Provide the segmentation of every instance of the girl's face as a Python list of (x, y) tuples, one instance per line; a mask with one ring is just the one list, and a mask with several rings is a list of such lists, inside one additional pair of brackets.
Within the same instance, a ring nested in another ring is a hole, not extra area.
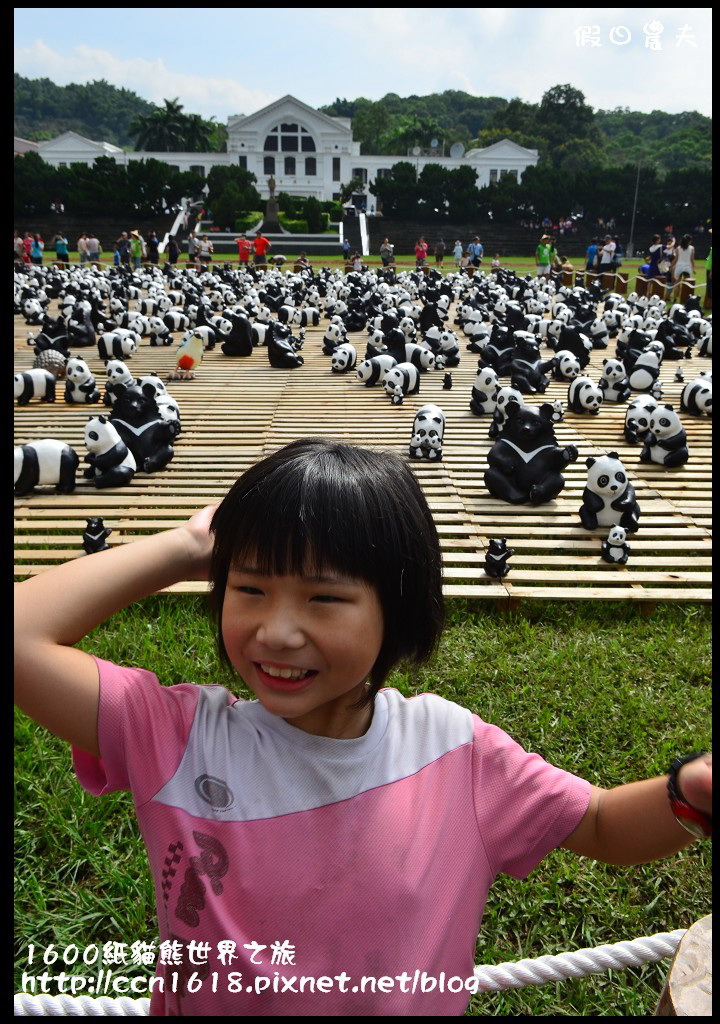
[(318, 575), (268, 575), (260, 573), (252, 564), (237, 566), (229, 572), (222, 613), (222, 637), (230, 661), (265, 709), (309, 733), (337, 738), (355, 738), (367, 731), (372, 709), (353, 706), (363, 694), (365, 682), (381, 650), (384, 632), (382, 609), (376, 590), (365, 582), (331, 571)]

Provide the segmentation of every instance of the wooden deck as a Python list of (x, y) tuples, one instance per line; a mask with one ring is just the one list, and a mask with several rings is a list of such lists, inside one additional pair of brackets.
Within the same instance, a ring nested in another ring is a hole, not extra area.
[[(567, 413), (555, 431), (561, 445), (575, 443), (581, 455), (565, 470), (566, 487), (555, 501), (539, 507), (513, 506), (495, 499), (484, 489), (489, 419), (472, 416), (468, 405), (478, 357), (463, 350), (461, 365), (452, 371), (453, 389), (443, 391), (441, 371), (423, 375), (419, 394), (394, 407), (380, 388), (367, 388), (350, 376), (333, 375), (320, 343), (325, 326), (306, 331), (303, 367), (290, 371), (271, 369), (264, 347), (244, 359), (229, 359), (218, 350), (207, 353), (195, 380), (167, 385), (180, 407), (183, 429), (175, 445), (175, 458), (163, 472), (149, 476), (138, 472), (129, 487), (99, 491), (79, 473), (76, 492), (57, 496), (51, 489), (15, 499), (15, 579), (44, 571), (53, 564), (83, 555), (82, 538), (86, 516), (100, 515), (111, 530), (110, 545), (125, 543), (143, 534), (175, 526), (201, 506), (219, 500), (239, 474), (260, 457), (300, 435), (327, 435), (407, 453), (414, 415), (419, 406), (431, 401), (443, 407), (447, 421), (442, 463), (412, 462), (435, 517), (445, 557), (445, 592), (448, 597), (490, 598), (511, 605), (520, 599), (638, 600), (650, 608), (656, 601), (709, 601), (711, 597), (711, 419), (683, 416), (691, 460), (677, 471), (640, 463), (639, 448), (626, 445), (622, 432), (626, 406), (604, 405), (597, 417)], [(608, 565), (600, 557), (600, 544), (608, 529), (588, 533), (577, 516), (586, 475), (586, 457), (617, 450), (634, 484), (641, 509), (640, 532), (628, 538), (632, 549), (627, 566)], [(84, 422), (103, 407), (65, 405), (61, 383), (55, 405), (33, 402), (15, 410), (15, 445), (50, 436), (70, 443), (84, 460)], [(144, 344), (128, 364), (134, 374), (157, 372), (164, 378), (175, 365), (176, 344), (162, 349)], [(504, 537), (514, 550), (508, 574), (501, 582), (484, 576), (483, 565), (488, 538)], [(29, 329), (21, 317), (15, 317), (15, 372), (31, 367), (34, 351), (25, 343)], [(682, 384), (675, 382), (676, 361), (663, 363), (664, 400), (678, 408)], [(95, 348), (73, 350), (88, 361), (102, 393), (106, 374)], [(681, 364), (686, 382), (711, 365), (711, 360), (696, 357)], [(552, 381), (543, 401), (567, 400), (567, 385)], [(588, 372), (595, 380), (608, 350), (594, 352)], [(202, 592), (206, 585), (189, 582), (170, 588), (175, 592)], [(365, 333), (349, 337), (363, 355)]]

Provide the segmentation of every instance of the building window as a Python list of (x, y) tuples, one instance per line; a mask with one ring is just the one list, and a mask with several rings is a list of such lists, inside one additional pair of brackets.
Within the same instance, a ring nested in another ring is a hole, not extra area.
[(295, 175), (296, 171), (296, 162), (295, 157), (285, 157), (284, 164), (284, 171), (285, 175)]
[(392, 174), (392, 168), (379, 168), (376, 173), (376, 179), (379, 180), (385, 178), (389, 178)]
[(341, 181), (341, 160), (337, 157), (333, 157), (332, 174), (332, 181)]
[(500, 171), (500, 177), (501, 179), (507, 176), (513, 177), (517, 182), (518, 178), (518, 173), (517, 169), (505, 169)]
[(275, 171), (275, 158), (270, 156), (264, 157), (263, 171), (264, 175), (274, 175)]
[(273, 128), (267, 136), (264, 145), (264, 152), (283, 152), (287, 153), (298, 152), (316, 152), (316, 147), (312, 135), (303, 127), (295, 123), (282, 123)]
[(361, 181), (363, 185), (367, 184), (368, 173), (366, 168), (354, 168), (351, 175), (353, 179), (357, 179)]
[(193, 172), (205, 178), (205, 170), (203, 165), (193, 165), (189, 168), (191, 172)]
[(238, 158), (239, 167), (242, 169), (247, 170), (247, 155), (240, 155)]
[(498, 169), (491, 169), (489, 173), (489, 184), (497, 183), (498, 179)]
[(317, 174), (316, 159), (315, 157), (307, 157), (305, 160), (305, 176), (314, 176)]

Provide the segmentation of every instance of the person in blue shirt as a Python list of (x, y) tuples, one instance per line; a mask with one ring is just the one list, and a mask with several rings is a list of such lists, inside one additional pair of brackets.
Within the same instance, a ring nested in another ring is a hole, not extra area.
[(598, 242), (597, 238), (592, 238), (589, 246), (586, 251), (586, 266), (585, 268), (587, 272), (596, 272), (597, 268), (596, 264), (598, 249)]

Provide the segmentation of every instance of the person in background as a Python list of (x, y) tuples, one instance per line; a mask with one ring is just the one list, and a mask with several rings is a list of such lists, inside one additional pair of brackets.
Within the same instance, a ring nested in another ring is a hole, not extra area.
[(551, 254), (552, 240), (549, 235), (543, 234), (536, 249), (535, 258), (537, 276), (549, 276), (551, 268), (552, 258)]
[(500, 254), (496, 253), (493, 257), (491, 263), (491, 270), (498, 270), (501, 266), (501, 261)]
[(194, 232), (190, 232), (187, 239), (188, 255), (188, 265), (194, 265), (196, 260), (197, 239)]
[(242, 233), (236, 241), (238, 249), (238, 261), (240, 266), (246, 268), (249, 264), (250, 255), (252, 250), (252, 244), (245, 233)]
[(480, 241), (478, 236), (475, 236), (472, 243), (467, 247), (471, 257), (472, 266), (478, 267), (481, 265), (484, 252), (484, 248)]
[(166, 250), (166, 254), (168, 259), (168, 266), (173, 266), (178, 262), (179, 254), (179, 247), (175, 235), (171, 234), (168, 237), (168, 242)]
[(419, 269), (426, 265), (427, 261), (428, 245), (423, 236), (421, 236), (415, 244), (416, 269)]
[(616, 247), (611, 235), (605, 234), (604, 243), (599, 252), (598, 259), (599, 263), (598, 270), (598, 274), (613, 273), (613, 264)]
[(14, 236), (14, 263), (21, 263), (25, 262), (24, 255), (25, 257), (25, 251), (23, 243), (23, 239), (19, 232), (15, 229)]
[(672, 234), (668, 234), (663, 247), (659, 265), (660, 274), (665, 280), (667, 284), (671, 284), (672, 280), (671, 269), (675, 254), (676, 243), (675, 238)]
[(130, 260), (130, 242), (127, 232), (123, 231), (116, 242), (116, 246), (119, 258), (121, 264), (129, 266)]
[(102, 251), (100, 243), (96, 235), (92, 232), (87, 239), (88, 259), (91, 264), (99, 265), (100, 255)]
[(436, 244), (434, 251), (435, 261), (437, 266), (441, 267), (443, 263), (445, 252), (445, 244), (443, 239), (440, 239)]
[(387, 238), (384, 238), (379, 250), (381, 261), (384, 268), (394, 262), (394, 245), (392, 245)]
[(350, 249), (351, 249), (349, 241), (347, 238), (345, 238), (342, 245), (342, 252), (345, 262), (348, 262), (350, 259)]
[[(705, 310), (712, 310), (712, 248), (711, 246), (705, 261), (706, 271), (706, 291), (703, 306)], [(712, 228), (710, 228), (708, 232), (712, 233)]]
[(646, 275), (649, 279), (663, 277), (659, 265), (662, 258), (662, 254), (663, 248), (660, 234), (653, 234), (650, 245), (648, 249), (648, 259)]
[(90, 261), (89, 260), (88, 237), (87, 232), (82, 232), (77, 241), (77, 249), (79, 256), (79, 260), (81, 265)]
[(262, 231), (258, 230), (255, 238), (251, 244), (253, 252), (253, 260), (255, 265), (266, 263), (268, 250), (272, 247), (271, 243), (262, 233)]
[(149, 236), (147, 242), (147, 253), (149, 262), (154, 265), (157, 265), (159, 261), (159, 240), (155, 231), (154, 230), (149, 233)]
[(69, 266), (69, 258), (68, 241), (62, 232), (57, 232), (52, 240), (55, 246), (56, 256), (57, 262)]
[(593, 237), (586, 251), (585, 258), (586, 262), (585, 271), (591, 273), (597, 273), (598, 239)]
[(130, 235), (131, 239), (130, 244), (130, 253), (133, 263), (134, 269), (139, 269), (142, 263), (144, 244), (139, 232), (137, 229), (131, 231)]
[(453, 254), (456, 266), (460, 267), (461, 262), (463, 255), (463, 246), (461, 240), (456, 240), (454, 244), (453, 250)]
[(30, 262), (35, 265), (41, 265), (43, 261), (44, 242), (39, 234), (33, 234), (30, 247)]

